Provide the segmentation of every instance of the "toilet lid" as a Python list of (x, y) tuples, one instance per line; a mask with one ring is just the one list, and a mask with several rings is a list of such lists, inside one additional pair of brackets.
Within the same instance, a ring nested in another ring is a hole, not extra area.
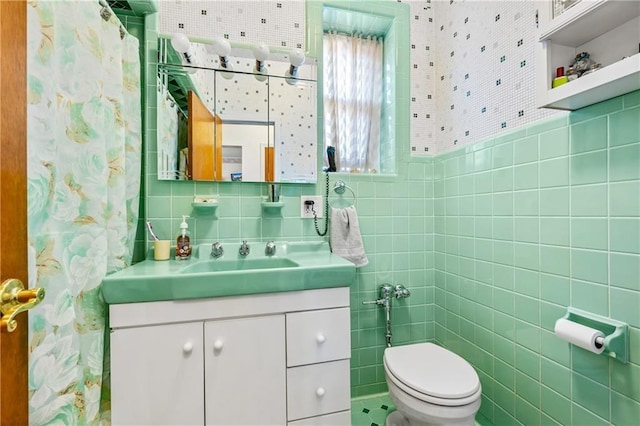
[(477, 392), (480, 387), (478, 375), (472, 366), (465, 360), (453, 352), (431, 343), (424, 343), (386, 348), (384, 354), (384, 361), (389, 371), (400, 381), (414, 390), (423, 394), (445, 399), (465, 398)]

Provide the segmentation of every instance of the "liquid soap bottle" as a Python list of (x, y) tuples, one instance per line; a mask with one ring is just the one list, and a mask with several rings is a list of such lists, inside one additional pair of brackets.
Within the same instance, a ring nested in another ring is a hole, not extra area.
[(190, 259), (192, 250), (190, 242), (190, 237), (186, 220), (189, 216), (183, 215), (183, 220), (179, 227), (181, 228), (176, 240), (176, 247), (175, 254), (176, 260), (186, 260)]

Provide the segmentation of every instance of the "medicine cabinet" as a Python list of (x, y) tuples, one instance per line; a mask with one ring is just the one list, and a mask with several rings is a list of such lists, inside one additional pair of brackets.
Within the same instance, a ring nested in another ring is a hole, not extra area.
[(235, 181), (298, 183), (315, 183), (317, 178), (317, 101), (316, 62), (314, 58), (306, 58), (305, 63), (298, 68), (296, 78), (284, 75), (291, 65), (287, 52), (273, 53), (267, 58), (264, 72), (255, 72), (255, 61), (250, 48), (233, 48), (228, 57), (230, 67), (223, 68), (217, 55), (212, 54), (205, 43), (190, 42), (190, 62), (186, 62), (174, 51), (169, 40), (161, 37), (159, 41), (159, 58), (157, 80), (157, 171), (159, 180)]

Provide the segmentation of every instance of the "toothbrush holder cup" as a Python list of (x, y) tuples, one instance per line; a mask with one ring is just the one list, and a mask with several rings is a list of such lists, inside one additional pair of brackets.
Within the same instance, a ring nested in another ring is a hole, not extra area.
[(280, 184), (269, 184), (268, 187), (268, 201), (271, 202), (279, 202), (280, 200), (280, 192), (281, 188)]

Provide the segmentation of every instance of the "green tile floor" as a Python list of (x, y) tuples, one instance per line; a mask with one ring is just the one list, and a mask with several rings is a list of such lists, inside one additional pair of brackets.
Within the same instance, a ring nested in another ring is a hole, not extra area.
[(395, 406), (387, 393), (383, 393), (364, 397), (354, 398), (351, 403), (351, 426), (384, 426), (387, 415), (395, 410)]
[[(396, 410), (391, 398), (386, 392), (381, 394), (370, 395), (365, 397), (353, 398), (351, 402), (351, 426), (381, 426), (385, 425), (387, 415)], [(484, 417), (479, 412), (476, 417), (476, 426), (491, 426), (492, 424)]]

